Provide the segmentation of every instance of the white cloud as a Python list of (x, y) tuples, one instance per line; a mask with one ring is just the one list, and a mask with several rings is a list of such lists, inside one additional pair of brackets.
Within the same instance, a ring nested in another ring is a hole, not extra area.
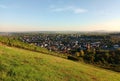
[(107, 16), (112, 14), (112, 12), (103, 10), (99, 11), (98, 11), (95, 13), (96, 15)]
[(72, 12), (76, 14), (84, 13), (88, 11), (87, 10), (82, 8), (79, 8), (71, 6), (58, 8), (55, 8), (55, 6), (53, 7), (54, 6), (50, 7), (52, 10), (52, 11), (57, 12), (68, 12), (66, 11)]
[(0, 4), (0, 8), (7, 8), (7, 6), (5, 5)]
[(53, 9), (53, 11), (58, 12), (66, 11), (66, 8), (57, 8)]
[(79, 13), (83, 13), (87, 12), (87, 10), (79, 8), (75, 8), (77, 9), (74, 9), (74, 13), (79, 14)]

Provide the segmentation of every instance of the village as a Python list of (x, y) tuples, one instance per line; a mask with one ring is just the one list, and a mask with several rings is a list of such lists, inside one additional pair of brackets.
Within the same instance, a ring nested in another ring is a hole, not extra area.
[[(39, 46), (43, 48), (47, 48), (49, 51), (53, 51), (63, 53), (75, 54), (75, 53), (80, 51), (81, 50), (85, 50), (90, 49), (97, 50), (101, 49), (102, 50), (115, 50), (120, 48), (120, 44), (119, 40), (118, 42), (112, 42), (112, 39), (111, 39), (113, 36), (112, 37), (108, 35), (107, 36), (103, 36), (99, 35), (98, 36), (94, 35), (91, 36), (87, 35), (71, 34), (40, 34), (38, 35), (24, 35), (20, 36), (20, 40), (27, 43), (37, 45), (35, 46)], [(118, 40), (120, 36), (118, 34)]]

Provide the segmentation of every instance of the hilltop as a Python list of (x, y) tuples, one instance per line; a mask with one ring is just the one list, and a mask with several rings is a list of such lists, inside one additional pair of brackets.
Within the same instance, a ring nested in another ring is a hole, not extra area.
[(115, 72), (99, 68), (97, 68), (97, 67), (82, 63), (79, 63), (65, 59), (53, 56), (40, 53), (30, 51), (17, 48), (5, 46), (6, 45), (0, 45), (0, 81), (120, 81), (120, 73)]

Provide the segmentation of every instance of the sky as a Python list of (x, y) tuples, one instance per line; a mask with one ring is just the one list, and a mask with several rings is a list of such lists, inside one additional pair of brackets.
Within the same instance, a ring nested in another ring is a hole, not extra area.
[(96, 31), (100, 30), (109, 31), (120, 31), (120, 0), (0, 0), (0, 32), (6, 32), (32, 31)]

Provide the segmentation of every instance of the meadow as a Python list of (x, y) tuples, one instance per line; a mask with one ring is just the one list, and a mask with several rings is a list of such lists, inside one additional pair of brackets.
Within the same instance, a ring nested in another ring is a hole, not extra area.
[(120, 73), (119, 73), (112, 71), (104, 69), (99, 68), (91, 65), (79, 62), (76, 62), (62, 58), (49, 55), (35, 52), (26, 50), (13, 47), (10, 47), (0, 44), (0, 81), (120, 81)]

